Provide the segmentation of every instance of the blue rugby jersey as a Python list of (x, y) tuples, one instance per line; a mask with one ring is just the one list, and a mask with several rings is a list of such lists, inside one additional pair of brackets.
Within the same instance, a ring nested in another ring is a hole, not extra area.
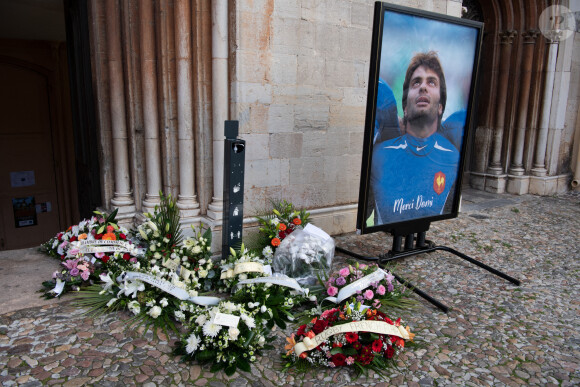
[(442, 135), (436, 133), (431, 136), (423, 139), (414, 137), (408, 134), (377, 144), (373, 152), (371, 171), (371, 188), (376, 202), (375, 207), (378, 215), (376, 225), (390, 223), (441, 214), (451, 188), (455, 182), (458, 173), (459, 153), (455, 147)]

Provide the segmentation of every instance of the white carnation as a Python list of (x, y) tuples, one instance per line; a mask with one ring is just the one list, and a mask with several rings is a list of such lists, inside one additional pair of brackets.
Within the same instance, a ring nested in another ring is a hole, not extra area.
[(238, 329), (234, 327), (230, 327), (228, 331), (229, 336), (230, 340), (237, 340), (238, 337), (240, 333), (239, 329)]
[(161, 307), (157, 306), (153, 306), (148, 312), (148, 313), (151, 317), (156, 318), (160, 315), (162, 311)]
[(229, 301), (227, 301), (222, 303), (222, 307), (228, 312), (230, 313), (236, 311), (237, 309), (237, 305)]
[(199, 326), (204, 325), (207, 320), (207, 319), (206, 315), (201, 314), (203, 315), (198, 316), (195, 321)]
[(140, 304), (136, 301), (131, 301), (128, 305), (128, 309), (135, 315), (139, 314), (140, 312)]

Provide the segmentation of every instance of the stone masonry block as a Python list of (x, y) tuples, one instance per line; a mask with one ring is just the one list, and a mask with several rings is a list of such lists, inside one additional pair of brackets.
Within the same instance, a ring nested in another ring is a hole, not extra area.
[(303, 133), (277, 133), (269, 135), (269, 157), (274, 158), (283, 159), (300, 158), (302, 155), (303, 137)]
[(322, 86), (325, 78), (325, 64), (324, 57), (320, 55), (299, 55), (297, 63), (297, 83), (303, 85)]
[(367, 62), (370, 58), (371, 46), (372, 28), (356, 28), (353, 27), (349, 28), (341, 28), (339, 31), (340, 37), (340, 58), (346, 60), (355, 60)]
[(252, 160), (246, 163), (245, 170), (245, 189), (252, 189), (255, 187), (261, 188), (280, 185), (280, 160), (275, 159), (271, 160), (265, 159), (267, 160)]
[(294, 129), (294, 106), (285, 104), (283, 105), (270, 105), (268, 113), (267, 124), (269, 133), (275, 133), (292, 132)]
[(315, 48), (315, 43), (316, 33), (315, 26), (309, 22), (304, 20), (300, 20), (299, 23), (297, 32), (298, 36), (299, 46), (302, 47), (313, 49)]
[(239, 49), (253, 51), (262, 51), (269, 48), (270, 40), (273, 33), (270, 16), (264, 13), (248, 12), (241, 11), (243, 12), (238, 12), (238, 31), (237, 36), (239, 40)]
[(325, 1), (315, 0), (303, 0), (301, 3), (301, 18), (308, 21), (315, 22), (324, 22), (325, 20), (327, 4)]
[(305, 156), (305, 157), (293, 159), (290, 160), (290, 185), (311, 184), (319, 184), (324, 181), (324, 170), (319, 158)]
[(446, 5), (446, 9), (443, 9), (443, 5), (436, 5), (434, 9), (435, 12), (443, 13), (444, 12), (448, 15), (457, 17), (461, 17), (462, 11), (462, 3), (453, 1), (448, 1)]
[(326, 156), (335, 156), (347, 154), (349, 147), (348, 141), (349, 137), (344, 135), (344, 133), (330, 132), (322, 132), (317, 131), (313, 132), (305, 132), (302, 150), (303, 155), (315, 156), (319, 157)]
[(235, 91), (232, 96), (233, 102), (252, 103), (258, 102), (261, 103), (270, 103), (272, 99), (272, 91), (271, 93), (272, 86), (269, 84), (265, 84), (246, 82), (232, 82), (232, 87)]
[(268, 146), (269, 144), (269, 134), (244, 134), (239, 137), (246, 141), (246, 151), (245, 156), (246, 162), (251, 161), (260, 160), (269, 158)]
[(287, 0), (283, 1), (274, 1), (274, 11), (273, 16), (279, 18), (287, 18), (300, 19), (301, 15), (301, 8), (299, 0)]
[(336, 127), (340, 130), (345, 127), (349, 128), (352, 130), (357, 129), (364, 130), (366, 110), (366, 106), (358, 106), (360, 107), (349, 106), (345, 107), (340, 104), (334, 104), (330, 106), (330, 131), (334, 131)]
[(315, 48), (317, 53), (326, 54), (327, 59), (341, 59), (340, 50), (340, 31), (341, 27), (334, 25), (332, 25), (322, 22), (316, 24)]
[(264, 83), (270, 81), (270, 74), (273, 67), (272, 61), (268, 53), (264, 52), (258, 52), (246, 50), (239, 50), (237, 53), (237, 75), (238, 81), (243, 82)]
[(345, 106), (366, 107), (367, 93), (367, 88), (360, 88), (350, 87), (344, 89), (344, 98), (343, 102)]
[(355, 87), (355, 75), (354, 63), (351, 61), (335, 60), (331, 60), (327, 59), (325, 69), (325, 83), (327, 87)]
[(327, 8), (326, 6), (325, 15), (325, 22), (342, 26), (348, 26), (350, 22), (351, 17), (350, 16), (351, 11), (350, 4), (343, 2), (331, 2)]
[[(273, 24), (273, 28), (272, 35), (270, 38), (273, 46), (293, 47), (297, 47), (301, 44), (298, 39), (298, 34), (296, 33), (299, 29), (300, 25), (300, 20), (296, 19), (276, 19)], [(289, 53), (293, 53), (291, 50)]]
[(354, 26), (372, 27), (372, 22), (373, 8), (372, 3), (365, 4), (353, 3), (351, 6), (351, 24)]
[(272, 59), (271, 72), (272, 76), (271, 78), (273, 83), (280, 84), (292, 84), (292, 85), (297, 83), (297, 56), (277, 53), (273, 55)]
[(355, 87), (367, 88), (369, 72), (369, 62), (365, 61), (361, 62), (356, 61), (354, 62), (355, 74)]
[(268, 133), (268, 127), (269, 107), (270, 106), (258, 103), (250, 104), (249, 112), (248, 133)]
[(364, 133), (362, 130), (359, 132), (350, 132), (348, 138), (349, 136), (349, 146), (348, 153), (351, 154), (356, 155), (360, 155), (362, 158), (363, 146), (364, 137)]
[(328, 104), (321, 104), (307, 105), (304, 103), (295, 107), (295, 120), (294, 122), (296, 131), (318, 131), (327, 129), (329, 122), (329, 108)]
[(338, 88), (330, 87), (323, 88), (319, 87), (315, 87), (307, 85), (298, 85), (295, 89), (296, 94), (298, 103), (307, 103), (311, 104), (322, 103), (341, 103), (344, 97), (342, 89)]

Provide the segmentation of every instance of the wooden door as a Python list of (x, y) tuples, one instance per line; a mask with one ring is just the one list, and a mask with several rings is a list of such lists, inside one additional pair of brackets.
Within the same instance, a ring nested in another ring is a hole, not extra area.
[(57, 193), (51, 127), (49, 81), (47, 75), (34, 68), (23, 66), (16, 63), (0, 63), (0, 129), (0, 201), (1, 227), (3, 234), (0, 248), (12, 249), (37, 246), (54, 236), (61, 228), (59, 221), (59, 202)]

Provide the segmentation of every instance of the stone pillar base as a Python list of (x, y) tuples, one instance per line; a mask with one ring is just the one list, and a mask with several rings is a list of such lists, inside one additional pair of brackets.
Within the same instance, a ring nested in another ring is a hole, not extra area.
[(212, 203), (208, 205), (207, 215), (210, 219), (218, 221), (220, 225), (223, 218), (223, 201), (216, 201), (214, 197), (213, 199), (214, 199)]
[(529, 193), (530, 177), (531, 176), (508, 175), (507, 192), (511, 194), (521, 195)]
[(469, 183), (471, 187), (480, 190), (493, 193), (505, 193), (506, 188), (507, 176), (506, 174), (488, 174), (484, 173), (470, 172)]
[(529, 186), (529, 193), (544, 196), (552, 195), (568, 191), (568, 187), (569, 175), (560, 175), (558, 176), (531, 176)]

